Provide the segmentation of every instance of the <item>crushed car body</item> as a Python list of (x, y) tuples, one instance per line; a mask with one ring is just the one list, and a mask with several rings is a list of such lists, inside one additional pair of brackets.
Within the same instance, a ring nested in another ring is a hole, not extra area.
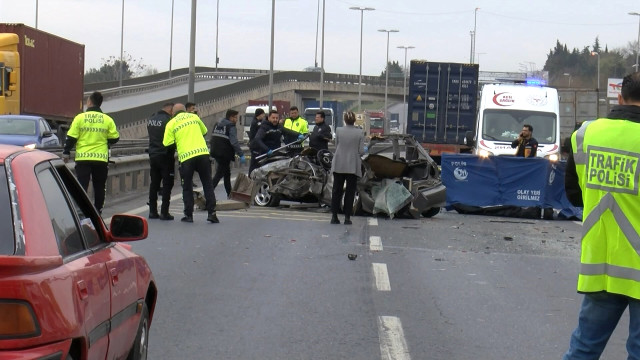
[[(399, 134), (389, 134), (372, 138), (369, 144), (370, 153), (363, 156), (363, 175), (358, 181), (356, 195), (354, 201), (354, 214), (385, 214), (391, 217), (400, 216), (409, 216), (417, 218), (421, 215), (427, 217), (435, 216), (445, 204), (446, 190), (442, 182), (438, 166), (428, 153), (411, 135)], [(266, 160), (264, 164), (250, 173), (256, 187), (254, 199), (254, 203), (259, 206), (277, 206), (283, 200), (330, 205), (334, 178), (330, 172), (333, 154), (328, 150), (317, 151), (307, 147), (302, 153), (293, 157), (278, 155)]]

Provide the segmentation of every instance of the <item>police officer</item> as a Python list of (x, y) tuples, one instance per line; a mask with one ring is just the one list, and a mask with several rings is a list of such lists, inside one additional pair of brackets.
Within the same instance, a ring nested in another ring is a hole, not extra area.
[(214, 190), (221, 179), (224, 179), (224, 188), (229, 198), (231, 191), (231, 177), (230, 162), (234, 160), (236, 155), (239, 157), (241, 164), (245, 164), (245, 157), (243, 152), (237, 139), (237, 132), (236, 125), (238, 118), (238, 111), (229, 108), (226, 113), (225, 118), (219, 121), (214, 128), (212, 132), (211, 143), (211, 156), (216, 160), (216, 172), (212, 180)]
[[(169, 102), (163, 105), (162, 109), (152, 115), (148, 121), (147, 127), (149, 140), (150, 175), (151, 179), (149, 189), (149, 219), (173, 220), (174, 218), (169, 212), (171, 192), (174, 182), (175, 160), (174, 158), (175, 146), (165, 147), (163, 144), (164, 130), (171, 117), (172, 109), (175, 103)], [(158, 192), (162, 182), (162, 202), (160, 214), (158, 213), (157, 206)]]
[(629, 306), (629, 334), (626, 347), (629, 359), (640, 359), (640, 254), (640, 246), (638, 226), (640, 222), (640, 202), (638, 180), (640, 173), (640, 142), (637, 135), (640, 131), (640, 71), (624, 77), (618, 99), (619, 105), (614, 107), (606, 118), (585, 122), (571, 137), (572, 151), (567, 162), (565, 185), (567, 196), (574, 205), (584, 207), (583, 214), (581, 263), (578, 278), (577, 290), (584, 295), (576, 330), (572, 334), (569, 348), (563, 359), (598, 359), (624, 311)]
[(211, 179), (211, 167), (209, 159), (209, 151), (204, 137), (207, 133), (206, 126), (196, 114), (186, 112), (184, 104), (174, 104), (173, 111), (174, 117), (167, 123), (164, 134), (163, 145), (167, 147), (175, 144), (181, 166), (181, 174), (183, 178), (183, 188), (184, 216), (180, 221), (193, 223), (194, 198), (193, 193), (193, 178), (194, 172), (198, 172), (203, 188), (208, 214), (207, 221), (214, 223), (220, 222), (216, 215), (216, 200)]
[(324, 111), (318, 111), (315, 116), (315, 125), (309, 138), (309, 146), (317, 150), (328, 150), (328, 144), (332, 139), (332, 132), (331, 128), (325, 121), (325, 115)]
[[(259, 156), (265, 154), (268, 156), (272, 156), (274, 150), (281, 147), (281, 143), (282, 133), (281, 128), (279, 125), (279, 115), (277, 110), (271, 110), (269, 114), (268, 121), (263, 121), (262, 124), (258, 130), (253, 142), (253, 151)], [(250, 166), (249, 174), (256, 168), (258, 167), (258, 161), (253, 162), (253, 157)]]
[(100, 107), (104, 99), (100, 92), (94, 91), (86, 101), (86, 111), (75, 117), (68, 131), (63, 152), (63, 158), (65, 162), (69, 161), (71, 148), (76, 147), (75, 160), (75, 169), (77, 178), (84, 190), (88, 190), (89, 182), (92, 181), (94, 196), (94, 205), (101, 214), (104, 204), (108, 171), (109, 151), (109, 146), (118, 142), (119, 136), (115, 123), (111, 117), (103, 113)]
[[(308, 125), (307, 121), (303, 118), (299, 116), (299, 109), (295, 106), (290, 107), (290, 117), (285, 119), (283, 125), (283, 135), (285, 144), (290, 144), (298, 140), (302, 140), (307, 133), (308, 135)], [(302, 149), (302, 144), (295, 144), (288, 147), (292, 153), (299, 153)]]
[(249, 138), (249, 143), (251, 142), (257, 133), (258, 129), (266, 117), (265, 111), (261, 108), (257, 108), (254, 113), (254, 117), (250, 125)]

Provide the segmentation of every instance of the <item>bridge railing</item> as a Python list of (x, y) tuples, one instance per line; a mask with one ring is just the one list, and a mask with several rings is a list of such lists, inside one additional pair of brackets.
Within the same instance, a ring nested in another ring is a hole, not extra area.
[[(241, 95), (257, 88), (267, 87), (269, 84), (269, 75), (264, 75), (255, 77), (223, 86), (198, 92), (194, 94), (195, 102), (201, 106)], [(134, 108), (109, 113), (115, 120), (119, 127), (126, 126), (147, 118), (161, 107), (163, 103), (168, 101), (177, 102), (183, 102), (185, 99), (184, 95), (170, 99), (162, 99), (154, 103), (142, 105)], [(294, 82), (320, 82), (320, 72), (281, 71), (274, 73), (273, 80), (274, 84)], [(329, 73), (325, 73), (324, 78), (324, 83), (350, 84), (357, 85), (359, 80), (359, 75)], [(385, 79), (377, 76), (362, 76), (362, 82), (363, 86), (370, 86), (379, 87), (385, 85)], [(389, 79), (389, 86), (403, 86), (403, 78)]]

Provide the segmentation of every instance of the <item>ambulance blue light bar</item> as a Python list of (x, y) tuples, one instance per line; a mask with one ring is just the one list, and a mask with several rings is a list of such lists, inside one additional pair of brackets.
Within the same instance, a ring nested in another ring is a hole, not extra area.
[(542, 86), (546, 85), (546, 81), (542, 79), (541, 79), (530, 78), (526, 79), (526, 85), (533, 85)]

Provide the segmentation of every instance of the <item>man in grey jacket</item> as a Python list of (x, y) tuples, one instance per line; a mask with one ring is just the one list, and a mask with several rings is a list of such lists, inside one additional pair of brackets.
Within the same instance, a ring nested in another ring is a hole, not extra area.
[(358, 177), (362, 177), (362, 172), (361, 168), (362, 164), (361, 156), (366, 153), (367, 149), (364, 143), (364, 134), (362, 130), (354, 126), (356, 118), (354, 112), (348, 112), (344, 114), (344, 120), (345, 126), (336, 129), (336, 136), (335, 141), (336, 147), (335, 154), (332, 161), (333, 184), (331, 208), (332, 212), (331, 224), (340, 224), (337, 214), (341, 203), (345, 181), (347, 186), (344, 190), (344, 211), (345, 217), (344, 224), (348, 225), (352, 224), (350, 217), (353, 211), (353, 203), (355, 195)]
[(212, 179), (214, 190), (220, 180), (224, 178), (224, 186), (228, 197), (231, 192), (231, 176), (230, 163), (235, 159), (235, 155), (239, 156), (241, 164), (246, 163), (244, 154), (237, 139), (237, 132), (236, 125), (238, 118), (238, 111), (230, 109), (226, 112), (225, 118), (219, 121), (213, 129), (210, 147), (211, 156), (216, 160), (216, 172)]

